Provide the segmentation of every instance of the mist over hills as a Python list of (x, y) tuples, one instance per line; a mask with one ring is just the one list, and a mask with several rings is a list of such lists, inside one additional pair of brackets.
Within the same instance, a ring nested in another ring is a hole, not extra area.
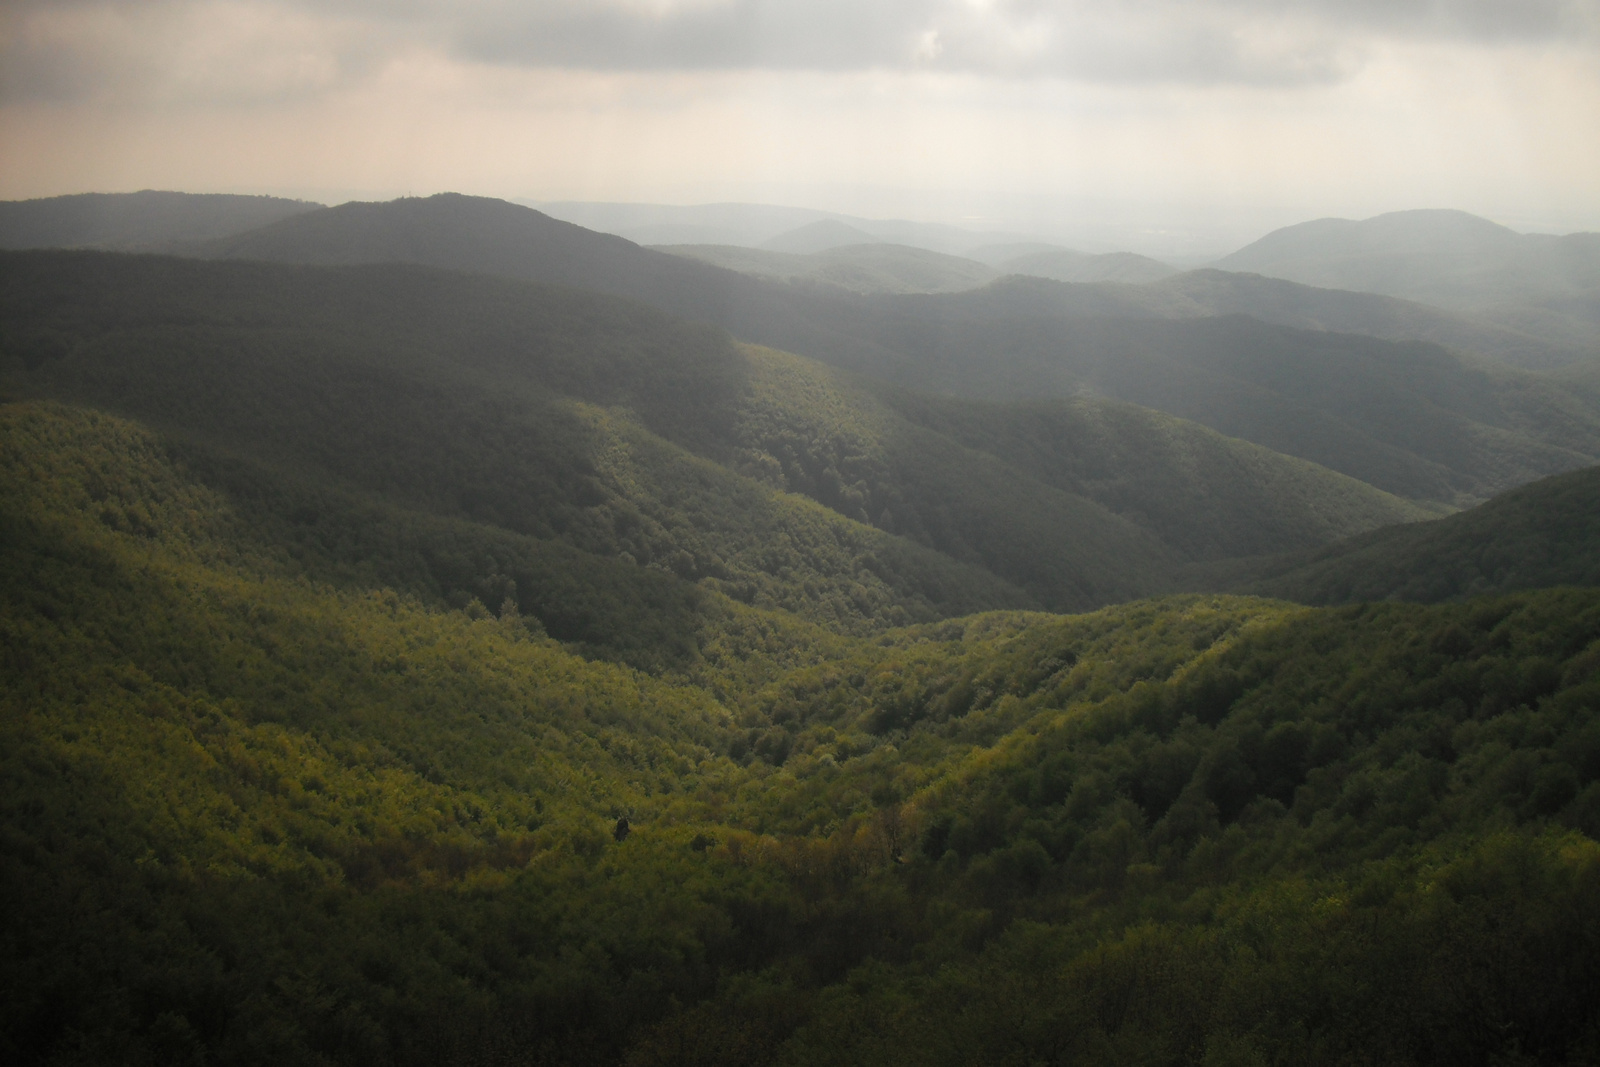
[(809, 255), (723, 245), (656, 245), (657, 250), (752, 275), (785, 280), (799, 279), (831, 285), (856, 293), (922, 293), (959, 291), (979, 286), (999, 276), (997, 272), (973, 260), (885, 242), (836, 246)]
[(1391, 213), (1365, 220), (1323, 219), (1281, 229), (1218, 261), (1215, 266), (1285, 278), (1311, 285), (1382, 293), (1466, 312), (1495, 323), (1559, 343), (1600, 350), (1600, 234), (1558, 235), (1522, 234), (1461, 211), (1421, 210)]
[(754, 278), (645, 249), (498, 201), (444, 196), (378, 205), (349, 205), (292, 219), (211, 245), (210, 255), (314, 263), (408, 261), (586, 286), (643, 300), (673, 312), (725, 327), (737, 337), (818, 358), (858, 372), (933, 390), (984, 397), (1070, 396), (1085, 389), (1173, 414), (1357, 478), (1391, 493), (1451, 505), (1473, 501), (1529, 479), (1587, 464), (1599, 453), (1594, 412), (1562, 388), (1520, 372), (1479, 366), (1433, 346), (1283, 328), (1240, 317), (1192, 321), (1142, 321), (1104, 317), (1107, 294), (1131, 310), (1143, 305), (1148, 287), (1085, 288), (1017, 277), (969, 292), (932, 296), (853, 296)]
[[(1010, 273), (1080, 283), (1109, 281), (1137, 284), (1173, 276), (1176, 270), (1145, 257), (1123, 252), (1092, 256), (1064, 249), (1049, 249), (1010, 255), (1015, 246), (990, 246), (1002, 252), (992, 263), (883, 241), (849, 244), (868, 235), (831, 231), (832, 237), (798, 237), (793, 249), (821, 245), (816, 252), (771, 251), (775, 243), (758, 249), (727, 245), (656, 245), (656, 249), (748, 274), (772, 278), (817, 280), (859, 293), (923, 293), (956, 292), (976, 288)], [(1173, 312), (1159, 298), (1146, 301), (1154, 314)], [(1197, 306), (1182, 309), (1202, 314)]]
[(1038, 283), (1014, 278), (974, 293), (890, 298), (844, 308), (834, 322), (848, 344), (809, 353), (859, 372), (933, 391), (1003, 400), (1071, 395), (1085, 391), (1150, 407), (1345, 473), (1398, 495), (1445, 503), (1481, 498), (1530, 478), (1591, 463), (1600, 439), (1591, 403), (1557, 382), (1524, 372), (1464, 360), (1434, 345), (1289, 329), (1238, 316), (1182, 321), (1030, 316), (1012, 309), (1036, 307)]
[[(470, 224), (465, 213), (394, 241), (378, 241), (375, 233), (345, 232), (319, 251), (309, 229), (297, 237), (260, 237), (253, 248), (215, 241), (192, 248), (196, 237), (239, 236), (260, 225), (262, 204), (277, 203), (271, 211), (297, 215), (318, 208), (302, 202), (160, 193), (58, 198), (5, 205), (4, 210), (30, 217), (81, 216), (90, 201), (123, 219), (139, 218), (140, 232), (101, 233), (114, 247), (208, 255), (247, 255), (345, 261), (410, 261), (553, 280), (550, 261), (575, 271), (575, 283), (639, 297), (704, 320), (735, 326), (742, 336), (791, 348), (791, 339), (815, 332), (767, 293), (711, 276), (674, 277), (671, 268), (632, 257), (619, 247), (575, 256), (574, 246), (546, 247), (553, 231), (484, 198), (456, 198), (458, 214), (468, 199), (482, 217)], [(1170, 277), (1167, 287), (1040, 292), (1039, 313), (1173, 317), (1241, 312), (1282, 324), (1399, 339), (1424, 339), (1520, 366), (1545, 369), (1594, 358), (1595, 340), (1582, 330), (1549, 338), (1517, 321), (1498, 325), (1478, 315), (1444, 312), (1429, 305), (1396, 303), (1344, 290), (1268, 285), (1244, 275), (1199, 271)], [(971, 245), (987, 236), (946, 228), (961, 239), (917, 240), (917, 224), (849, 219), (851, 228), (872, 228), (872, 242), (955, 249), (1004, 273), (1024, 273), (1078, 282), (1154, 280), (1166, 266), (1126, 254), (1089, 256), (1053, 245), (1019, 242)], [(990, 278), (974, 264), (943, 261), (951, 269), (929, 273), (908, 249), (886, 272), (840, 268), (854, 291), (953, 291), (966, 280), (978, 286)], [(828, 216), (819, 212), (752, 205), (709, 205), (702, 209), (659, 208), (649, 205), (586, 205), (600, 212), (597, 222), (614, 215), (641, 220), (700, 212), (732, 224), (757, 225), (767, 237)], [(695, 257), (745, 273), (784, 277), (827, 272), (827, 263), (802, 271), (797, 263), (762, 259), (760, 252), (700, 249)], [(26, 243), (47, 248), (107, 243), (79, 239), (93, 233), (51, 223)], [(378, 213), (390, 227), (416, 227), (425, 213), (448, 214), (449, 195), (427, 201), (407, 223), (399, 206)], [(726, 242), (728, 232), (683, 231), (651, 239)], [(349, 213), (378, 209), (350, 204), (310, 228), (346, 228)], [(439, 227), (473, 228), (477, 236), (463, 244), (461, 234), (447, 238)], [(160, 211), (147, 211), (139, 197), (157, 197), (168, 206)], [(275, 240), (305, 247), (273, 249)]]
[(842, 247), (876, 243), (876, 239), (870, 233), (834, 219), (822, 219), (783, 233), (762, 242), (761, 247), (769, 251), (799, 254), (812, 254)]
[(868, 234), (871, 239), (912, 246), (942, 253), (964, 255), (976, 246), (1023, 239), (1021, 234), (974, 230), (949, 225), (894, 219), (870, 219), (816, 209), (759, 204), (731, 203), (684, 205), (518, 200), (514, 202), (595, 231), (622, 236), (640, 244), (719, 244), (754, 247), (814, 222), (831, 220)]
[(1125, 252), (1088, 255), (1068, 250), (1047, 250), (1027, 253), (1000, 262), (997, 266), (1002, 273), (1036, 276), (1067, 282), (1119, 282), (1133, 284), (1158, 281), (1178, 273), (1176, 269), (1149, 257)]

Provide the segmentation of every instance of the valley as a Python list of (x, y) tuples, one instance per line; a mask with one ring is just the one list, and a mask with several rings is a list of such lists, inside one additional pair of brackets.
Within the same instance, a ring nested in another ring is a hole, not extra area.
[[(938, 252), (830, 220), (791, 218), (756, 244), (640, 245), (503, 201), (448, 195), (324, 208), (295, 200), (138, 195), (0, 209), (0, 891), (5, 909), (0, 1051), (20, 1063), (431, 1064), (1570, 1064), (1600, 1054), (1600, 398), (1583, 329), (1309, 266), (1320, 226), (1340, 256), (1388, 254), (1366, 230), (1312, 224), (1241, 250), (1233, 267), (1180, 272), (1141, 257), (980, 242)], [(1530, 274), (1518, 307), (1557, 299)]]

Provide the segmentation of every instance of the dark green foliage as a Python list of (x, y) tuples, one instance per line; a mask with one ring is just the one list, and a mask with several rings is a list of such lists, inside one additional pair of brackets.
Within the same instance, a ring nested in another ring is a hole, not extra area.
[(1002, 580), (866, 526), (855, 526), (818, 507), (774, 493), (657, 436), (715, 455), (725, 443), (749, 369), (740, 352), (721, 334), (606, 298), (407, 268), (324, 271), (77, 254), (37, 254), (10, 259), (4, 322), (71, 333), (70, 354), (39, 363), (27, 376), (29, 387), (139, 415), (204, 449), (237, 455), (434, 515), (464, 519), (707, 584), (749, 604), (794, 610), (849, 628), (1034, 601)]
[(1314, 553), (1272, 561), (1244, 583), (1250, 590), (1314, 605), (1385, 599), (1434, 602), (1482, 594), (1563, 585), (1600, 586), (1600, 469), (1592, 468), (1546, 479), (1511, 491), (1472, 510), (1440, 520), (1375, 530)]
[(1145, 408), (1083, 398), (1006, 404), (952, 399), (881, 390), (885, 402), (921, 425), (935, 427), (971, 448), (995, 456), (1044, 484), (1087, 497), (1149, 530), (1193, 561), (1271, 554), (1280, 545), (1336, 539), (1351, 527), (1387, 526), (1424, 517), (1421, 510), (1325, 468), (1295, 460)]
[[(194, 465), (274, 537), (334, 545), (348, 562), (365, 539), (350, 505), (294, 501), (255, 482), (315, 484), (328, 500), (351, 493), (652, 569), (761, 607), (780, 608), (844, 628), (908, 622), (1004, 605), (1081, 609), (1173, 588), (1185, 562), (1302, 548), (1419, 513), (1398, 500), (1322, 470), (1145, 411), (1087, 401), (1014, 410), (883, 393), (805, 360), (734, 345), (722, 334), (610, 298), (396, 266), (326, 270), (89, 255), (37, 254), (10, 259), (0, 341), (27, 389), (114, 408), (150, 421), (185, 439)], [(377, 557), (427, 563), (429, 578), (383, 578), (425, 596), (476, 596), (494, 611), (509, 594), (559, 637), (649, 656), (627, 632), (551, 616), (553, 571), (512, 570), (500, 535), (495, 548), (398, 547)], [(851, 522), (842, 522), (771, 489), (806, 495)], [(643, 577), (640, 594), (658, 603), (669, 587)], [(249, 476), (232, 455), (276, 468)]]
[[(719, 334), (601, 298), (402, 268), (314, 271), (104, 256), (4, 257), (4, 348), (20, 385), (142, 413), (161, 433), (96, 410), (37, 400), (0, 407), (0, 1056), (17, 1063), (412, 1064), (925, 1063), (1576, 1064), (1600, 1057), (1600, 592), (1569, 587), (1457, 602), (1316, 608), (1224, 595), (1141, 600), (1073, 617), (1014, 611), (943, 617), (1028, 597), (956, 555), (1044, 586), (1048, 527), (1093, 541), (1176, 529), (1181, 511), (1117, 483), (1103, 453), (1040, 442), (1147, 442), (1137, 461), (1178, 473), (1196, 455), (1327, 486), (1330, 478), (1137, 410), (1039, 405), (1013, 426), (982, 407), (875, 392), (797, 358), (736, 347)], [(1524, 555), (1543, 536), (1552, 576), (1584, 563), (1588, 480), (1575, 475), (1453, 520)], [(987, 541), (976, 516), (1035, 516)], [(1291, 538), (1301, 519), (1245, 492)], [(1095, 581), (1119, 581), (1115, 557), (1087, 555)], [(1488, 549), (1472, 557), (1483, 574), (1510, 584)], [(1090, 501), (1118, 501), (1142, 527)]]
[(1031, 288), (1049, 283), (1012, 279), (973, 293), (886, 299), (880, 310), (861, 310), (844, 320), (868, 346), (830, 352), (794, 345), (796, 351), (920, 389), (996, 399), (1063, 397), (1086, 391), (1150, 407), (1324, 466), (1409, 499), (1448, 502), (1484, 496), (1534, 478), (1585, 464), (1600, 453), (1600, 424), (1593, 410), (1560, 386), (1532, 374), (1470, 363), (1432, 344), (1394, 342), (1269, 325), (1240, 315), (1178, 322), (1044, 317)]

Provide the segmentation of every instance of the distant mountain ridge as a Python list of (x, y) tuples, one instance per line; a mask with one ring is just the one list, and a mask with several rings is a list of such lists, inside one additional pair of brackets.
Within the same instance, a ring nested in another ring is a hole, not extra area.
[(1091, 255), (1065, 250), (1046, 250), (1024, 254), (999, 262), (998, 267), (1003, 273), (1036, 276), (1067, 282), (1114, 282), (1136, 284), (1158, 281), (1179, 273), (1177, 269), (1146, 256), (1125, 252)]
[(868, 232), (834, 219), (824, 219), (809, 223), (771, 238), (760, 245), (764, 249), (776, 252), (799, 254), (815, 254), (843, 247), (880, 243), (878, 238)]
[(721, 244), (754, 248), (795, 229), (822, 220), (832, 220), (868, 234), (870, 239), (912, 246), (946, 254), (964, 255), (979, 245), (1022, 240), (1024, 235), (900, 219), (867, 218), (818, 209), (751, 203), (716, 203), (693, 205), (557, 201), (516, 199), (512, 202), (595, 231), (618, 235), (641, 244)]
[(22, 201), (0, 202), (0, 248), (91, 247), (118, 249), (173, 249), (186, 243), (204, 241), (251, 230), (278, 220), (321, 209), (321, 204), (275, 197), (185, 193), (148, 190), (126, 194), (89, 193)]
[(656, 246), (656, 250), (755, 276), (819, 283), (858, 293), (926, 293), (959, 291), (980, 286), (999, 276), (996, 271), (976, 261), (885, 241), (832, 247), (809, 254), (721, 245)]
[(1381, 293), (1466, 312), (1526, 333), (1600, 352), (1600, 234), (1581, 233), (1558, 236), (1519, 233), (1485, 219), (1455, 210), (1417, 210), (1391, 213), (1364, 220), (1322, 219), (1280, 229), (1216, 262), (1220, 269), (1254, 272), (1317, 286)]
[[(1524, 481), (1587, 464), (1600, 455), (1600, 415), (1552, 382), (1476, 365), (1431, 346), (1276, 326), (1249, 319), (1152, 320), (1150, 309), (1200, 304), (1160, 288), (1185, 285), (1184, 275), (1145, 286), (1079, 286), (1014, 276), (968, 292), (920, 296), (860, 296), (778, 283), (657, 252), (499, 201), (450, 195), (380, 204), (350, 204), (293, 218), (206, 246), (207, 256), (301, 263), (411, 262), (583, 287), (645, 301), (678, 315), (722, 326), (738, 337), (918, 388), (997, 399), (1063, 397), (1086, 390), (1163, 411), (1325, 466), (1401, 496), (1452, 506), (1474, 502)], [(1314, 304), (1346, 301), (1340, 294), (1299, 294)], [(1230, 292), (1255, 283), (1234, 281), (1210, 288)]]

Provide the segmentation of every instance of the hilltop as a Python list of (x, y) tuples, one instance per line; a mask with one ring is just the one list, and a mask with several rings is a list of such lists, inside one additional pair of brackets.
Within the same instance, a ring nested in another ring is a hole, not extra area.
[(1600, 319), (1594, 308), (1600, 288), (1600, 234), (1559, 235), (1523, 234), (1461, 211), (1423, 210), (1385, 214), (1367, 220), (1323, 219), (1277, 230), (1214, 264), (1222, 269), (1254, 272), (1318, 286), (1381, 293), (1466, 312), (1502, 326), (1562, 344), (1582, 347), (1592, 353), (1600, 348)]
[(0, 202), (0, 249), (76, 247), (174, 250), (181, 246), (248, 231), (279, 220), (321, 209), (321, 204), (264, 196), (200, 194), (148, 190), (124, 194), (79, 194), (22, 201)]

